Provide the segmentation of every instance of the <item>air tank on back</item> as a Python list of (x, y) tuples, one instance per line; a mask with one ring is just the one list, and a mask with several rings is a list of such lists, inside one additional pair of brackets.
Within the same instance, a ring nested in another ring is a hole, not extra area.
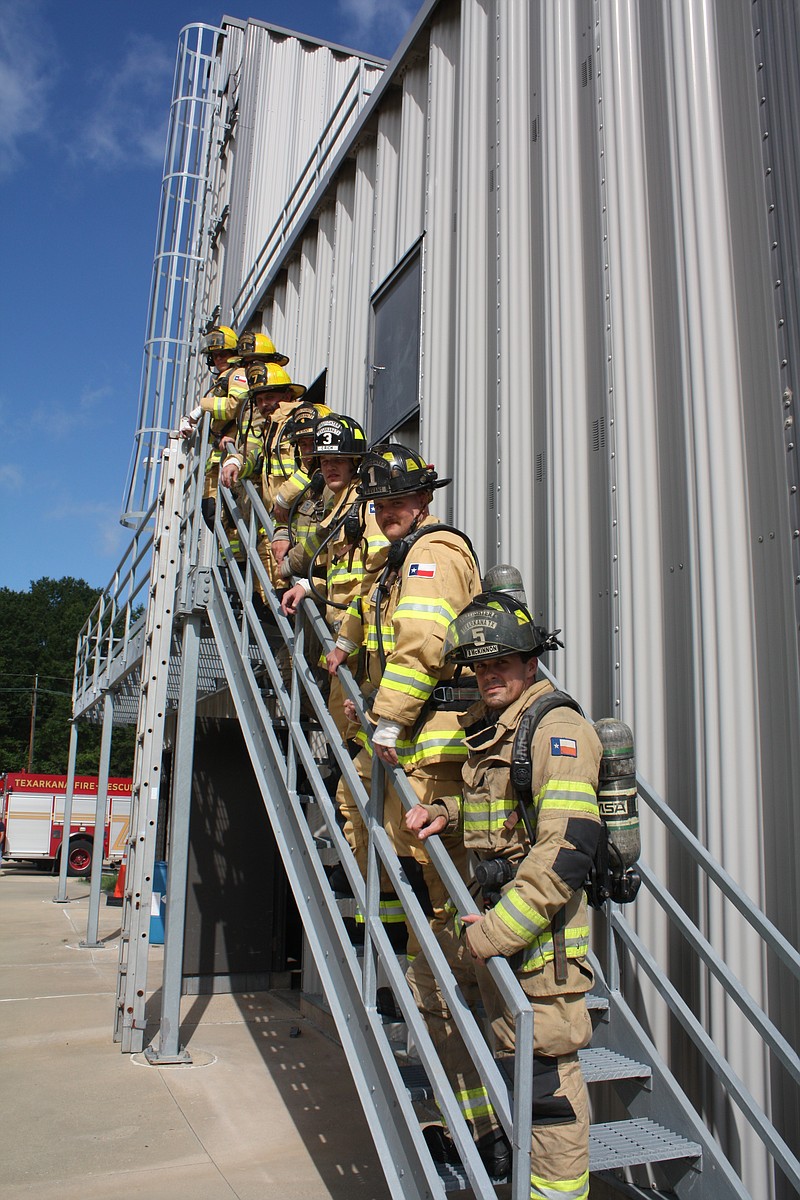
[(603, 749), (599, 772), (598, 803), (601, 816), (606, 825), (609, 839), (610, 865), (613, 873), (624, 872), (638, 860), (641, 848), (633, 733), (628, 724), (613, 718), (605, 718), (596, 722), (594, 726)]

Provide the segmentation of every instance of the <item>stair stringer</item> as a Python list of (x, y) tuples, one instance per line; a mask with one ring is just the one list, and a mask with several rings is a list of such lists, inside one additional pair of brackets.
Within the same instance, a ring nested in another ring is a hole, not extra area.
[[(678, 1132), (702, 1147), (702, 1168), (680, 1160), (658, 1164), (658, 1172), (673, 1195), (686, 1200), (753, 1200), (704, 1123), (699, 1117), (664, 1060), (620, 992), (609, 988), (595, 959), (591, 962), (595, 972), (594, 994), (604, 996), (608, 1003), (608, 1010), (595, 1026), (591, 1045), (621, 1053), (649, 1066), (652, 1073), (650, 1084), (645, 1087), (632, 1080), (619, 1080), (614, 1087), (632, 1118), (649, 1118)], [(602, 1173), (601, 1177), (613, 1186), (616, 1181), (612, 1173)], [(640, 1193), (655, 1196), (663, 1193), (650, 1191)], [(623, 1187), (625, 1194), (632, 1193)]]
[(436, 1178), (431, 1178), (429, 1155), (397, 1064), (376, 1010), (367, 1006), (360, 993), (355, 949), (344, 949), (335, 926), (341, 919), (296, 793), (290, 792), (278, 767), (272, 746), (264, 733), (264, 720), (257, 683), (250, 669), (243, 664), (231, 632), (215, 580), (207, 615), (226, 671), (232, 697), (250, 759), (334, 1020), (392, 1195), (399, 1200), (443, 1200), (444, 1192)]

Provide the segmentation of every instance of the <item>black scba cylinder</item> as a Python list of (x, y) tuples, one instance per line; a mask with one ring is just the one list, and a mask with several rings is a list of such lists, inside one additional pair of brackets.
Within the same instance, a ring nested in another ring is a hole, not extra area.
[(613, 718), (604, 718), (594, 725), (603, 749), (599, 772), (598, 807), (608, 835), (609, 868), (613, 881), (610, 888), (610, 898), (621, 903), (632, 900), (638, 890), (640, 880), (638, 874), (630, 870), (639, 858), (641, 847), (633, 734), (628, 724)]

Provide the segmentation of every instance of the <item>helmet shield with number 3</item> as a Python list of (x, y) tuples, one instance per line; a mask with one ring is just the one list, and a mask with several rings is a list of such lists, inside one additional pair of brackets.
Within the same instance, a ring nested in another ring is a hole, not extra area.
[(535, 656), (551, 648), (546, 630), (536, 625), (527, 607), (507, 596), (484, 592), (477, 596), (449, 625), (443, 648), (443, 658), (449, 662), (464, 665), (512, 654)]
[(314, 450), (315, 456), (361, 458), (366, 452), (366, 436), (360, 424), (351, 418), (344, 416), (332, 415), (319, 421), (316, 426)]
[(442, 488), (451, 482), (450, 478), (440, 479), (434, 467), (428, 464), (414, 451), (399, 444), (375, 447), (365, 455), (359, 468), (358, 496), (362, 499), (368, 500), (397, 497)]

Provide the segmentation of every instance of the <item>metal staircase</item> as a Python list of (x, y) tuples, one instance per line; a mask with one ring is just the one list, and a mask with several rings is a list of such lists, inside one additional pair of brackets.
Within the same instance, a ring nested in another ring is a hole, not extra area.
[[(468, 1187), (483, 1200), (509, 1194), (516, 1200), (530, 1196), (533, 1014), (505, 959), (489, 961), (492, 977), (516, 1019), (517, 1048), (511, 1085), (493, 1058), (479, 1016), (467, 1009), (381, 823), (385, 768), (375, 759), (370, 797), (364, 791), (327, 710), (313, 667), (320, 647), (330, 641), (319, 613), (307, 603), (295, 627), (279, 612), (256, 552), (257, 530), (271, 526), (258, 494), (248, 483), (249, 519), (230, 506), (247, 558), (242, 569), (234, 562), (218, 515), (214, 540), (198, 519), (205, 436), (196, 454), (175, 442), (165, 451), (162, 484), (149, 556), (140, 548), (135, 561), (150, 568), (149, 605), (137, 622), (113, 601), (116, 628), (125, 630), (122, 644), (98, 637), (100, 608), (90, 618), (79, 642), (75, 719), (92, 715), (105, 691), (128, 689), (138, 674), (141, 702), (114, 1036), (128, 1052), (144, 1049), (152, 872), (161, 797), (160, 776), (165, 716), (173, 711), (177, 729), (171, 795), (165, 952), (159, 1035), (147, 1053), (159, 1065), (188, 1058), (180, 1042), (181, 961), (193, 739), (198, 695), (228, 688), (305, 931), (310, 963), (316, 971), (394, 1196), (421, 1200)], [(581, 1055), (592, 1101), (591, 1168), (594, 1178), (621, 1195), (724, 1198), (750, 1195), (707, 1122), (677, 1082), (632, 1007), (639, 981), (646, 979), (764, 1144), (770, 1164), (800, 1190), (800, 1162), (714, 1043), (620, 908), (595, 918), (596, 986), (590, 1001), (595, 1030), (592, 1046)], [(489, 1179), (409, 990), (399, 960), (377, 915), (382, 862), (437, 978), (514, 1150), (510, 1183)], [(799, 1057), (646, 865), (642, 883), (699, 960), (749, 1019), (774, 1063), (800, 1084)], [(644, 820), (661, 820), (692, 857), (705, 882), (729, 897), (783, 967), (800, 977), (800, 957), (643, 782)], [(355, 867), (326, 785), (332, 765), (343, 774), (367, 824), (371, 844), (366, 882)], [(344, 906), (329, 887), (328, 870), (339, 859), (366, 924), (363, 950), (351, 944)], [(463, 1168), (433, 1164), (420, 1127), (442, 1115), (460, 1155)], [(430, 840), (430, 853), (460, 912), (474, 911), (474, 903), (436, 839)], [(271, 609), (266, 621), (251, 602), (255, 579), (264, 584)], [(378, 988), (390, 988), (399, 1014), (390, 1020), (381, 1015)], [(292, 657), (291, 683), (287, 690), (276, 653), (285, 646)], [(393, 783), (409, 807), (415, 800), (401, 771), (393, 771)], [(360, 707), (359, 689), (345, 672), (344, 691)]]

